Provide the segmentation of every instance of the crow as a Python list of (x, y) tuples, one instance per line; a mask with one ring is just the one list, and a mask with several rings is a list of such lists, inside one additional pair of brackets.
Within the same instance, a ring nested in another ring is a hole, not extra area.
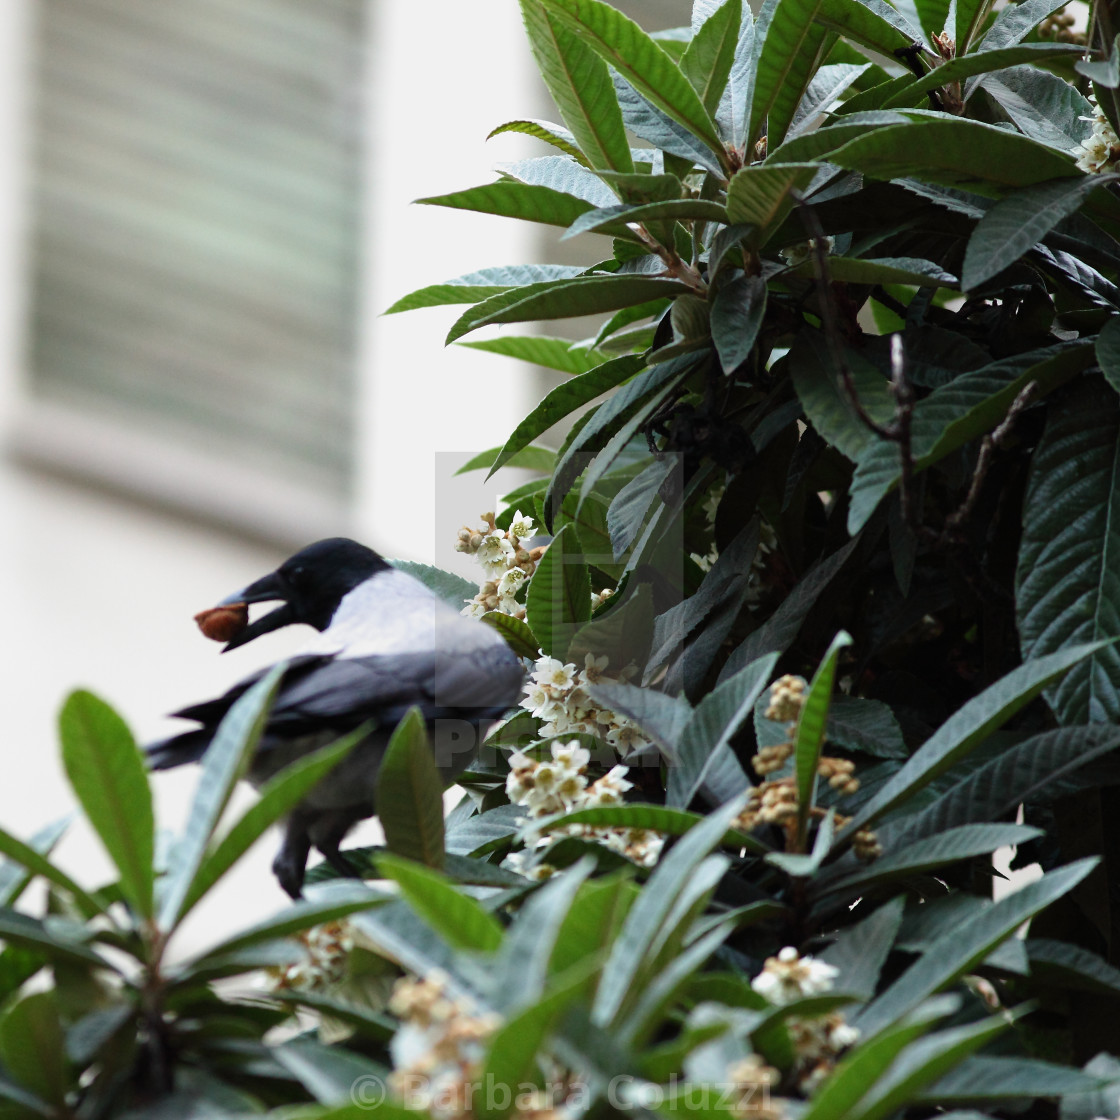
[[(349, 755), (305, 797), (287, 819), (283, 841), (271, 869), (292, 899), (301, 896), (308, 855), (313, 844), (341, 874), (355, 874), (339, 846), (352, 825), (376, 813), (375, 794), (378, 772), (392, 732), (410, 708), (417, 707), (427, 722), (441, 776), (449, 783), (475, 758), (485, 722), (497, 719), (517, 701), (523, 683), (523, 665), (498, 632), (484, 623), (461, 615), (417, 579), (393, 567), (372, 549), (342, 537), (310, 544), (271, 573), (221, 601), (219, 608), (280, 600), (281, 605), (233, 634), (225, 651), (291, 623), (306, 623), (320, 632), (289, 661), (247, 775), (257, 789), (282, 768), (368, 723), (370, 729)], [(201, 725), (146, 747), (149, 766), (157, 771), (201, 759), (228, 709), (266, 670), (240, 681), (222, 696), (172, 713)]]

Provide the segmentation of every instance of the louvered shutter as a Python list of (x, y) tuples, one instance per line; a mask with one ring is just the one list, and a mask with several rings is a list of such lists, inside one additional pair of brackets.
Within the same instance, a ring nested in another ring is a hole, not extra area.
[(124, 426), (337, 501), (344, 497), (351, 479), (364, 0), (38, 0), (29, 355), (31, 396)]

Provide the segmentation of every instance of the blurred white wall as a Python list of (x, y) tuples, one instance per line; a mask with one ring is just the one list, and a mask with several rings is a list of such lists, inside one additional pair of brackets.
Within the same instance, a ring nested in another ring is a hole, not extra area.
[[(458, 525), (492, 505), (498, 487), (447, 479), (453, 452), (472, 452), (500, 442), (532, 404), (531, 373), (504, 359), (442, 345), (460, 307), (381, 318), (380, 312), (406, 291), (481, 267), (532, 260), (531, 235), (512, 222), (450, 210), (408, 207), (412, 199), (488, 181), (493, 163), (524, 154), (517, 137), (483, 142), (494, 124), (531, 113), (530, 59), (515, 4), (469, 6), (447, 0), (428, 0), (423, 4), (375, 3), (369, 30), (368, 141), (362, 309), (359, 468), (351, 531), (387, 554), (431, 560), (439, 551), (445, 559)], [(276, 565), (282, 553), (68, 481), (37, 474), (0, 460), (0, 580), (7, 608), (0, 672), (5, 718), (0, 744), (0, 825), (23, 837), (70, 810), (74, 802), (58, 763), (54, 726), (58, 707), (71, 687), (90, 687), (119, 708), (142, 741), (169, 729), (164, 712), (212, 694), (257, 667), (287, 654), (305, 634), (274, 634), (224, 658), (194, 630), (191, 615)], [(24, 346), (28, 51), (35, 0), (5, 0), (0, 5), (0, 429), (8, 429), (24, 389)], [(247, 922), (284, 901), (266, 869), (276, 842), (271, 836), (222, 888), (200, 918), (198, 926)], [(63, 842), (59, 858), (82, 881), (108, 874), (108, 864), (96, 841), (79, 824)], [(163, 823), (178, 823), (193, 789), (193, 772), (156, 777)]]

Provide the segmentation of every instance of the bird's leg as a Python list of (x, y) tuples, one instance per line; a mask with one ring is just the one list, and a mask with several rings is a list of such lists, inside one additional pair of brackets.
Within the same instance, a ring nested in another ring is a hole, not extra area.
[(323, 813), (311, 830), (314, 844), (330, 866), (343, 876), (349, 878), (362, 878), (361, 874), (347, 857), (341, 852), (340, 847), (342, 841), (352, 826), (367, 815), (366, 811), (363, 807), (357, 810), (336, 810)]
[(284, 890), (294, 900), (301, 898), (307, 860), (311, 845), (307, 827), (308, 822), (304, 814), (294, 813), (288, 819), (282, 845), (272, 864), (272, 870)]

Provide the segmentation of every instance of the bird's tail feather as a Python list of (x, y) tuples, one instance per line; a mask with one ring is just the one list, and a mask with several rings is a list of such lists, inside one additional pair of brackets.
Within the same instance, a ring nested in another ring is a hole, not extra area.
[(146, 745), (144, 749), (150, 769), (155, 770), (169, 769), (188, 763), (200, 761), (211, 741), (212, 731), (201, 728), (181, 733), (169, 738)]

